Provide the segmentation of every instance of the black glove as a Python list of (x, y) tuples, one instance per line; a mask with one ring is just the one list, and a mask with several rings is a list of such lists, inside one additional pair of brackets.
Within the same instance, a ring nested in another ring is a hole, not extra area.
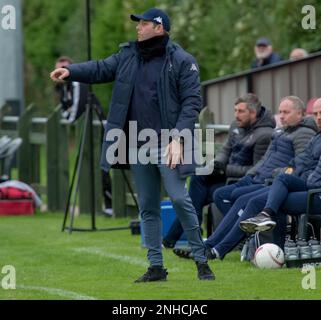
[(216, 174), (224, 175), (225, 173), (225, 166), (222, 162), (216, 161), (214, 159), (214, 169), (213, 173)]

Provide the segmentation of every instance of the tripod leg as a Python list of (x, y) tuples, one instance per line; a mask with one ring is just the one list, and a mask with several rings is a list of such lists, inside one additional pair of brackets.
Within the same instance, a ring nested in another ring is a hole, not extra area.
[[(71, 184), (69, 190), (68, 197), (65, 210), (64, 218), (62, 228), (61, 232), (62, 231), (66, 230), (65, 229), (67, 218), (69, 212), (72, 193), (73, 188), (76, 176), (78, 166), (80, 155), (81, 145), (81, 141), (79, 144), (78, 151), (75, 164), (74, 170), (73, 172)], [(83, 135), (83, 131), (81, 135), (81, 136)], [(84, 130), (83, 128), (82, 130)]]
[[(76, 192), (75, 193), (73, 207), (72, 207), (70, 223), (69, 230), (69, 234), (71, 234), (73, 229), (74, 220), (75, 214), (75, 210), (77, 202), (78, 194), (78, 184), (76, 190)], [(78, 182), (76, 183), (79, 183), (79, 179)]]
[[(96, 206), (95, 199), (95, 180), (94, 159), (94, 148), (93, 127), (93, 112), (91, 106), (92, 106), (91, 99), (88, 107), (89, 111), (88, 117), (89, 121), (89, 137), (90, 143), (89, 141), (90, 161), (90, 172), (92, 176), (90, 180), (91, 190), (91, 214), (92, 226), (92, 230), (96, 230), (95, 219), (95, 215), (96, 211), (95, 206)], [(92, 98), (91, 96), (90, 99)]]
[(77, 169), (77, 181), (75, 193), (75, 197), (74, 206), (72, 212), (70, 227), (70, 230), (72, 230), (73, 226), (74, 216), (76, 201), (77, 195), (79, 191), (80, 181), (80, 171), (82, 166), (84, 150), (85, 143), (89, 121), (90, 107), (89, 103), (86, 107), (86, 111), (84, 123), (83, 136), (82, 134), (81, 141), (80, 154), (79, 161)]
[(90, 106), (86, 106), (86, 111), (84, 123), (82, 130), (81, 139), (79, 144), (79, 148), (77, 157), (75, 167), (69, 192), (68, 199), (65, 212), (65, 216), (63, 225), (63, 229), (64, 231), (67, 217), (70, 207), (70, 203), (74, 186), (74, 183), (77, 175), (77, 181), (75, 195), (75, 200), (73, 204), (73, 208), (72, 208), (70, 225), (69, 230), (70, 234), (72, 232), (76, 202), (77, 195), (79, 188), (80, 175), (80, 171), (82, 164), (83, 155), (85, 142), (86, 138), (88, 119)]

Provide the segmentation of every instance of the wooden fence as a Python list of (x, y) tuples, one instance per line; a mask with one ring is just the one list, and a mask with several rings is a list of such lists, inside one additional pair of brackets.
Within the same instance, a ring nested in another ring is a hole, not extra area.
[(250, 92), (257, 94), (264, 105), (269, 108), (275, 113), (277, 113), (279, 103), (282, 97), (290, 95), (296, 95), (306, 102), (313, 97), (321, 97), (321, 53), (319, 52), (297, 61), (287, 61), (263, 67), (216, 79), (203, 82), (203, 99), (204, 103), (215, 116), (215, 123), (226, 124), (230, 124), (234, 117), (234, 103), (237, 97)]
[[(32, 186), (40, 194), (47, 204), (49, 211), (61, 211), (65, 209), (66, 201), (68, 194), (71, 172), (69, 172), (72, 167), (69, 163), (69, 144), (71, 140), (71, 124), (61, 118), (59, 105), (48, 118), (40, 117), (33, 117), (35, 109), (31, 104), (20, 117), (0, 115), (0, 136), (6, 135), (12, 137), (21, 137), (23, 141), (17, 153), (17, 163), (18, 179)], [(80, 212), (90, 212), (90, 198), (91, 194), (89, 191), (89, 148), (88, 143), (85, 143), (83, 162), (79, 187), (79, 204)], [(101, 212), (102, 201), (101, 172), (98, 164), (101, 144), (101, 128), (97, 120), (94, 124), (94, 143), (95, 147), (94, 160), (97, 164), (95, 167), (95, 183), (96, 197), (95, 197), (97, 212)], [(75, 126), (76, 137), (80, 135), (83, 124), (81, 119)], [(41, 178), (41, 170), (45, 170), (45, 175)]]

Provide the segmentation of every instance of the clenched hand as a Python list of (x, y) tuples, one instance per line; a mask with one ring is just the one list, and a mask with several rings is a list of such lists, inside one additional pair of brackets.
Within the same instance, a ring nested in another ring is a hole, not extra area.
[(70, 74), (69, 70), (65, 68), (58, 68), (56, 69), (50, 73), (50, 77), (53, 81), (58, 82), (64, 82), (62, 81), (70, 75)]

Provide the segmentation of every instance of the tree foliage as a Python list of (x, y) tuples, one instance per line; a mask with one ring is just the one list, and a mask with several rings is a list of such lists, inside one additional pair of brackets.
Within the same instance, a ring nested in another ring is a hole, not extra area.
[[(169, 13), (172, 23), (171, 37), (196, 57), (200, 65), (202, 81), (248, 69), (253, 58), (253, 46), (256, 39), (261, 36), (267, 36), (272, 40), (275, 51), (279, 52), (284, 58), (288, 58), (291, 48), (302, 47), (311, 52), (319, 51), (321, 47), (321, 8), (317, 0), (259, 0), (158, 0), (91, 0), (92, 36), (92, 59), (102, 59), (118, 50), (118, 44), (135, 38), (135, 25), (129, 18), (130, 13), (142, 12), (153, 5), (164, 9)], [(57, 57), (61, 55), (68, 55), (78, 62), (87, 60), (87, 46), (85, 0), (52, 1), (46, 0), (23, 0), (23, 12), (27, 102), (33, 102), (49, 108), (53, 108), (53, 85), (49, 79), (49, 74)], [(301, 25), (302, 17), (302, 7), (308, 4), (316, 8), (317, 30), (304, 30)], [(95, 91), (104, 105), (108, 106), (112, 85), (97, 85)]]

